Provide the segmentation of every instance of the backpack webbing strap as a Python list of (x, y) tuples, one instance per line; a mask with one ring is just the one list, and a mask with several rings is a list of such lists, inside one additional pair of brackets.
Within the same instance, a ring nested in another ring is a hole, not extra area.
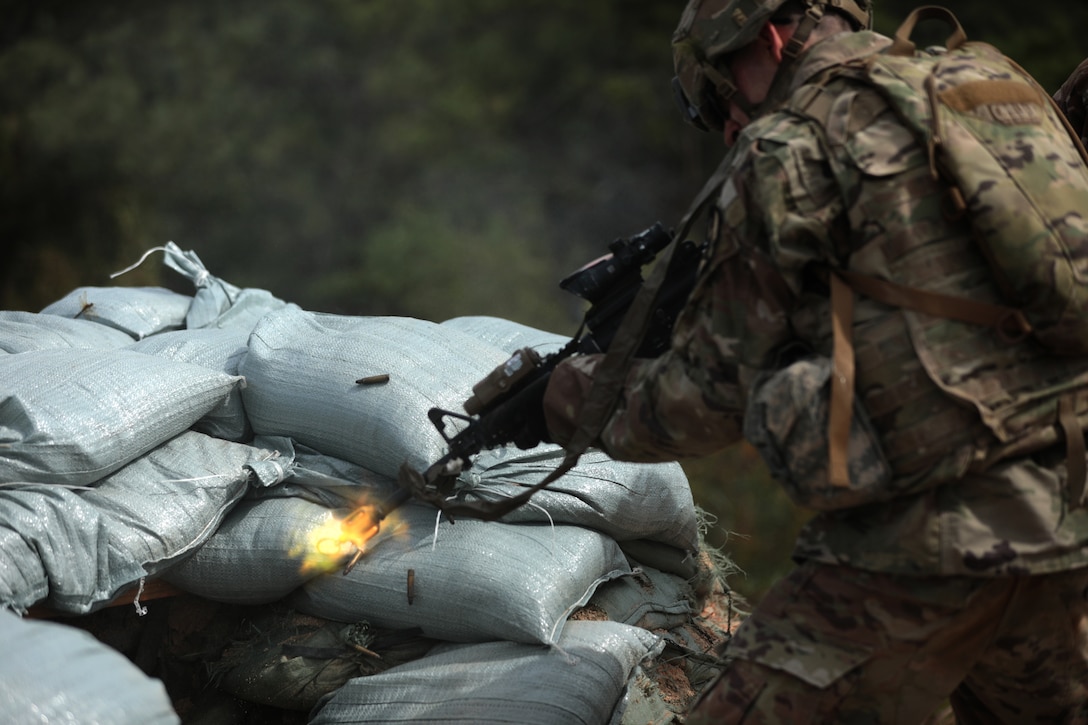
[(854, 291), (890, 306), (909, 309), (938, 317), (990, 327), (1005, 341), (1011, 343), (1022, 339), (1031, 332), (1031, 326), (1021, 312), (1017, 309), (909, 287), (848, 270), (833, 270), (830, 281), (833, 342), (833, 369), (829, 418), (829, 480), (834, 485), (849, 487), (848, 448), (854, 396), (854, 350), (852, 336)]
[(1006, 343), (1018, 342), (1032, 333), (1032, 327), (1021, 311), (1011, 307), (977, 301), (958, 296), (934, 292), (906, 286), (848, 270), (835, 270), (835, 274), (842, 277), (853, 290), (886, 305), (909, 309), (937, 317), (994, 328)]
[(828, 472), (829, 480), (834, 486), (849, 487), (848, 448), (855, 389), (854, 385), (855, 359), (852, 337), (853, 315), (853, 293), (845, 280), (838, 274), (831, 274), (831, 300), (833, 343), (830, 408), (829, 413), (829, 451)]
[(1084, 505), (1085, 482), (1088, 477), (1088, 464), (1086, 464), (1086, 447), (1083, 430), (1076, 415), (1074, 394), (1068, 394), (1059, 399), (1058, 412), (1058, 421), (1064, 433), (1066, 445), (1067, 486), (1069, 493), (1069, 509), (1075, 509)]
[(914, 9), (902, 23), (895, 33), (893, 43), (888, 52), (892, 55), (907, 57), (913, 56), (916, 49), (915, 43), (910, 39), (918, 22), (930, 20), (942, 20), (952, 27), (953, 32), (945, 42), (945, 47), (950, 50), (958, 48), (967, 42), (967, 35), (958, 20), (952, 12), (942, 6), (924, 6)]

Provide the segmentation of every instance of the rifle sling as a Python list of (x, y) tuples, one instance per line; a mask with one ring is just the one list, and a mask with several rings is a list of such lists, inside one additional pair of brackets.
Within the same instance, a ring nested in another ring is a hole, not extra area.
[[(727, 154), (722, 162), (705, 184), (680, 222), (678, 229), (663, 257), (656, 262), (649, 277), (640, 289), (624, 317), (601, 363), (595, 372), (590, 390), (579, 417), (577, 427), (567, 447), (564, 471), (573, 466), (584, 452), (597, 441), (613, 412), (621, 394), (631, 362), (644, 337), (657, 301), (658, 295), (678, 243), (686, 237), (697, 216), (720, 188), (732, 169), (733, 154)], [(553, 480), (562, 474), (557, 471), (547, 478)]]

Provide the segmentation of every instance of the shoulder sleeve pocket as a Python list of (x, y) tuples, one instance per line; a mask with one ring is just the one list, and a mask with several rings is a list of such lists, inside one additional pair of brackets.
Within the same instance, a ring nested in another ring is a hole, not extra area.
[(869, 660), (872, 655), (871, 647), (823, 632), (814, 633), (810, 630), (803, 630), (787, 620), (763, 620), (746, 623), (759, 628), (749, 636), (743, 636), (741, 632), (730, 644), (726, 655), (754, 662), (789, 674), (817, 688), (826, 688), (846, 676)]

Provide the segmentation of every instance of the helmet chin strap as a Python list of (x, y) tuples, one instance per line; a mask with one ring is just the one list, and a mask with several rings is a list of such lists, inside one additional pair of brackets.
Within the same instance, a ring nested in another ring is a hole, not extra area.
[(788, 63), (792, 63), (800, 54), (812, 33), (820, 22), (824, 15), (824, 5), (817, 3), (809, 3), (804, 15), (799, 21), (793, 34), (782, 50), (782, 54)]
[(777, 27), (768, 22), (768, 29), (773, 38), (772, 49), (779, 60), (779, 64), (766, 96), (751, 112), (746, 111), (750, 118), (755, 118), (768, 110), (776, 102), (774, 90), (786, 73), (796, 62), (813, 32), (824, 16), (824, 6), (818, 2), (810, 2), (789, 39), (783, 43)]
[(739, 89), (728, 73), (720, 71), (710, 63), (706, 63), (703, 68), (703, 72), (708, 80), (714, 85), (715, 91), (722, 104), (723, 111), (727, 111), (730, 104), (735, 104), (751, 118), (755, 109)]

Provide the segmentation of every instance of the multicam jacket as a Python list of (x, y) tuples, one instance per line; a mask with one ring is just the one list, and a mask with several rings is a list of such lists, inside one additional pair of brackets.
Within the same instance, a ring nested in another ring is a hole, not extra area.
[[(705, 226), (713, 249), (686, 310), (677, 322), (672, 350), (658, 359), (636, 361), (617, 409), (601, 436), (600, 443), (613, 457), (630, 460), (660, 460), (704, 455), (740, 440), (754, 384), (793, 361), (832, 355), (829, 270), (846, 268), (913, 287), (995, 303), (1002, 301), (965, 221), (947, 218), (943, 187), (931, 177), (926, 152), (872, 88), (847, 71), (848, 66), (889, 46), (888, 38), (861, 31), (828, 38), (806, 51), (782, 96), (791, 99), (747, 127), (730, 153), (729, 168)], [(852, 327), (856, 368), (856, 400), (875, 433), (892, 476), (893, 499), (817, 514), (799, 537), (796, 557), (884, 572), (924, 575), (1001, 575), (1057, 571), (1088, 565), (1088, 511), (1070, 502), (1064, 474), (1062, 434), (1055, 424), (1057, 399), (1072, 394), (1082, 424), (1088, 420), (1088, 358), (1056, 358), (1032, 341), (1004, 342), (990, 329), (892, 307), (858, 295)], [(600, 358), (572, 358), (557, 371), (567, 387), (585, 387)], [(816, 77), (835, 101), (814, 117), (798, 99), (812, 95), (806, 85)]]

